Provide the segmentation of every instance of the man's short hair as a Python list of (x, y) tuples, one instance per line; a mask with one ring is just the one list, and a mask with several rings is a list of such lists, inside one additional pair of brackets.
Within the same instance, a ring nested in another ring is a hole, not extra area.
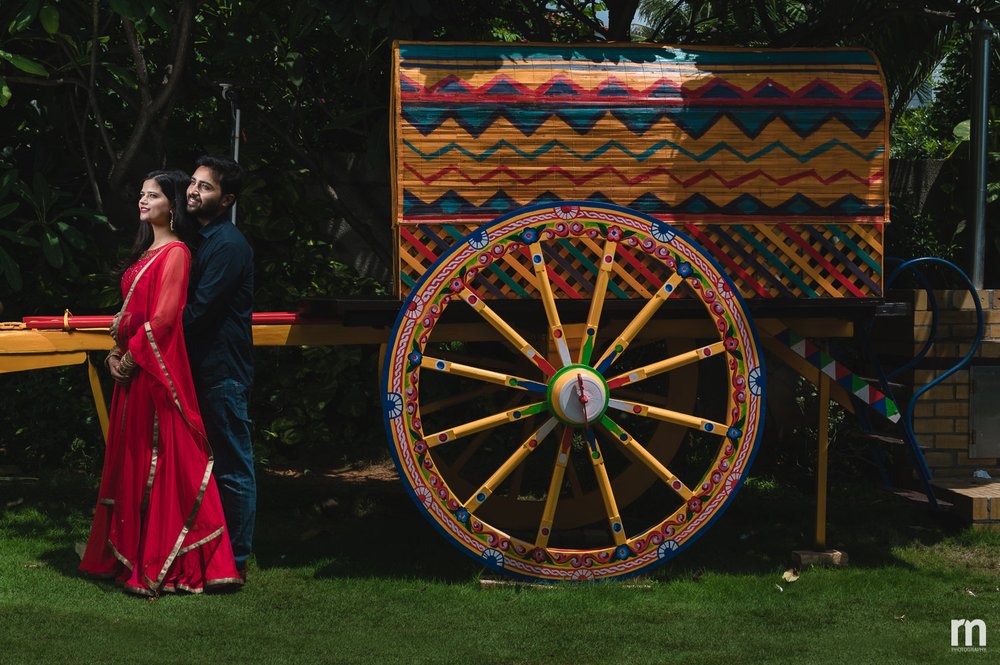
[(244, 170), (240, 164), (229, 158), (220, 156), (204, 155), (196, 160), (195, 168), (204, 166), (213, 171), (219, 179), (222, 196), (233, 194), (237, 199), (244, 185)]

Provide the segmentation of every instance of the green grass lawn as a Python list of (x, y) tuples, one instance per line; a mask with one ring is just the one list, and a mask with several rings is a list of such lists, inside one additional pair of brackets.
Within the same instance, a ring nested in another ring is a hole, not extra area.
[[(85, 539), (93, 490), (64, 476), (31, 483), (0, 482), (0, 663), (573, 663), (1000, 663), (1000, 534), (958, 530), (915, 504), (864, 486), (833, 488), (828, 544), (850, 553), (850, 565), (842, 569), (808, 569), (793, 584), (782, 580), (790, 551), (811, 545), (813, 498), (795, 489), (752, 479), (727, 515), (693, 547), (650, 577), (616, 583), (541, 588), (521, 585), (480, 588), (481, 569), (446, 543), (417, 513), (399, 487), (387, 481), (335, 486), (315, 476), (292, 478), (266, 474), (261, 483), (257, 557), (246, 589), (227, 595), (166, 596), (152, 603), (77, 574), (74, 543)], [(986, 652), (951, 651), (950, 619), (984, 619), (989, 626)]]

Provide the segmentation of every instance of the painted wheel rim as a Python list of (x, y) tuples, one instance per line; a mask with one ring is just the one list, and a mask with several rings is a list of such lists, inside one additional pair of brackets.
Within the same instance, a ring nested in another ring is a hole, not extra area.
[[(672, 558), (704, 532), (732, 500), (754, 456), (762, 428), (764, 390), (761, 352), (747, 310), (735, 287), (714, 260), (686, 236), (660, 220), (617, 206), (571, 202), (520, 209), (480, 228), (455, 244), (426, 271), (403, 305), (387, 347), (383, 378), (384, 420), (397, 466), (418, 507), (456, 547), (490, 567), (513, 575), (546, 580), (591, 580), (641, 573)], [(726, 380), (724, 418), (710, 419), (620, 398), (620, 393), (651, 377), (690, 363), (717, 363)], [(477, 287), (477, 276), (494, 262), (514, 258), (533, 272), (535, 294), (544, 306), (552, 361), (492, 309)], [(434, 331), (448, 307), (476, 311), (526, 363), (531, 371), (511, 374), (444, 360), (433, 353)], [(621, 371), (620, 362), (651, 317), (681, 294), (701, 303), (717, 337), (678, 355)], [(601, 249), (581, 348), (569, 349), (547, 269), (548, 244), (582, 242)], [(500, 387), (525, 397), (515, 407), (441, 427), (427, 428), (422, 418), (421, 372), (455, 376)], [(679, 505), (639, 527), (622, 518), (604, 462), (608, 448), (617, 446), (648, 467)], [(521, 465), (540, 456), (547, 460), (550, 479), (540, 521), (534, 534), (512, 533), (496, 520), (482, 517), (490, 499)], [(457, 496), (436, 460), (448, 446), (460, 446), (471, 437), (531, 420), (528, 434), (503, 451), (500, 462), (474, 492)], [(573, 534), (556, 535), (559, 498), (571, 456), (577, 465), (586, 456), (605, 509), (595, 519), (607, 533), (606, 542), (572, 542)], [(622, 422), (625, 417), (665, 421), (695, 431), (711, 443), (704, 467), (681, 478), (650, 454)], [(601, 335), (601, 313), (614, 262), (637, 256), (656, 270), (645, 274), (653, 296), (613, 340)]]

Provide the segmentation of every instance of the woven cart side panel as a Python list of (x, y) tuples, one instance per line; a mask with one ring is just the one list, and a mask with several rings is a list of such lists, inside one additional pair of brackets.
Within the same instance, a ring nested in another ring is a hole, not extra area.
[[(525, 205), (566, 200), (610, 202), (638, 210), (684, 228), (698, 228), (711, 243), (707, 245), (749, 297), (868, 297), (881, 295), (882, 233), (887, 217), (886, 103), (882, 75), (872, 55), (862, 50), (770, 50), (575, 45), (403, 44), (395, 49), (394, 186), (399, 288), (403, 294), (459, 228), (468, 230)], [(563, 246), (552, 259), (554, 272), (568, 287), (559, 297), (586, 297), (586, 262)], [(620, 265), (610, 297), (644, 297), (648, 286)], [(533, 297), (521, 279), (509, 284), (497, 276), (498, 297)], [(743, 232), (721, 232), (730, 225), (740, 226), (775, 258), (763, 261)], [(785, 266), (775, 278), (768, 261)]]

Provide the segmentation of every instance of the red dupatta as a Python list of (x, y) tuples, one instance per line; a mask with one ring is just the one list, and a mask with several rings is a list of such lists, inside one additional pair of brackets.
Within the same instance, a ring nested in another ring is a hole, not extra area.
[[(198, 407), (184, 339), (182, 321), (186, 301), (191, 259), (190, 251), (182, 242), (176, 241), (162, 247), (144, 263), (138, 261), (133, 267), (137, 269), (124, 297), (118, 332), (118, 341), (123, 353), (130, 350), (136, 363), (167, 388), (181, 414), (197, 436), (207, 445), (207, 438)], [(123, 277), (123, 292), (129, 275), (130, 269)], [(153, 273), (144, 280), (147, 272)]]

